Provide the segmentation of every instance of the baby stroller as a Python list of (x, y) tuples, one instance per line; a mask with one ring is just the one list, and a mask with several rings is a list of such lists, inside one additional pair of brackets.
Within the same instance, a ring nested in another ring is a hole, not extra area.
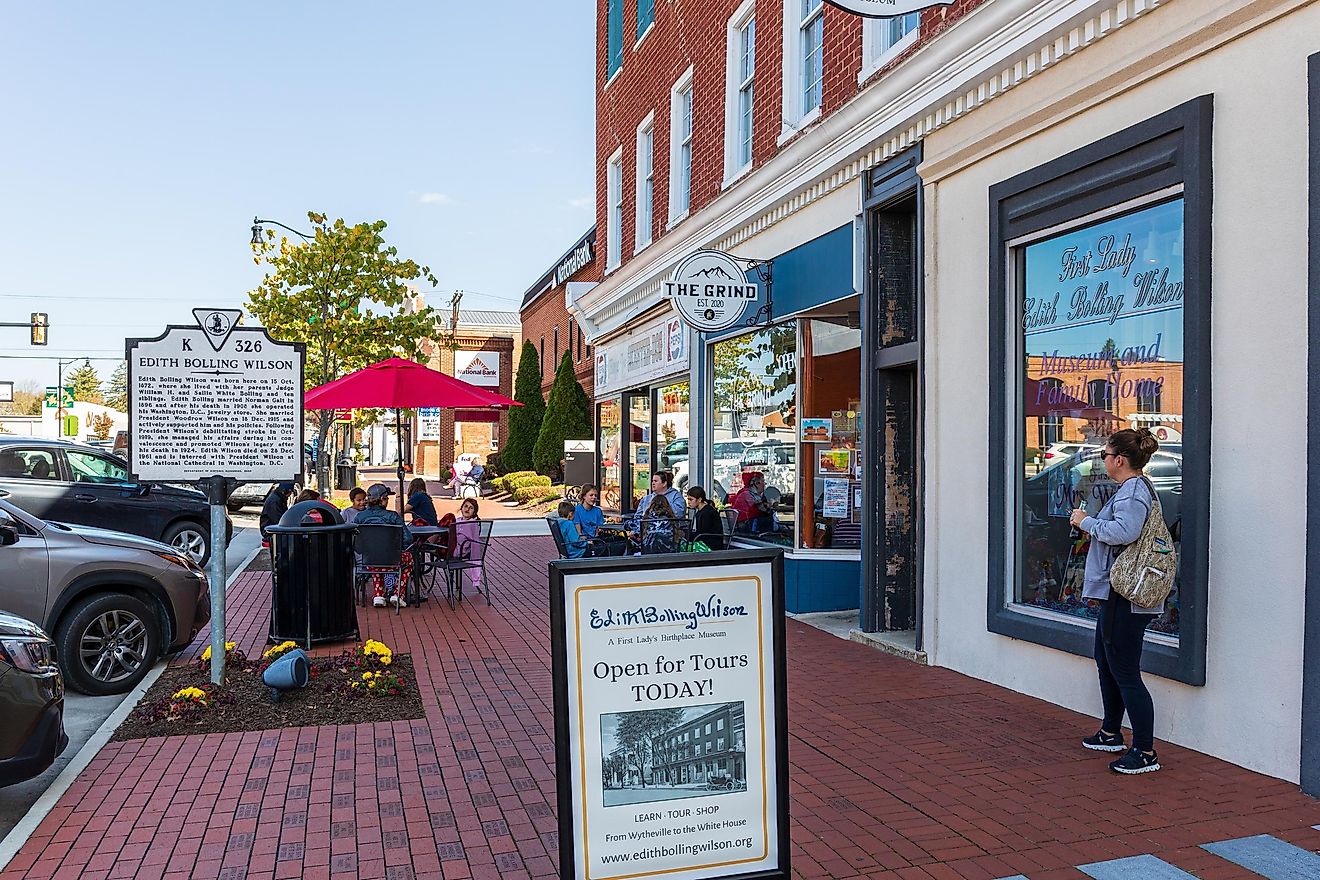
[(484, 472), (484, 468), (478, 461), (478, 455), (474, 453), (464, 453), (459, 456), (451, 468), (452, 476), (450, 484), (456, 498), (479, 498), (481, 494), (481, 485)]

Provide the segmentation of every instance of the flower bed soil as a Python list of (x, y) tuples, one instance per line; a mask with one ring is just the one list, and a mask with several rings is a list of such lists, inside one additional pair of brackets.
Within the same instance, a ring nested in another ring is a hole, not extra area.
[[(424, 718), (424, 711), (414, 676), (414, 668), (409, 655), (394, 655), (389, 670), (405, 682), (397, 695), (376, 695), (353, 689), (350, 682), (361, 681), (363, 667), (351, 667), (351, 654), (311, 658), (313, 675), (307, 688), (282, 693), (279, 702), (271, 702), (270, 689), (261, 682), (261, 663), (242, 660), (229, 664), (226, 684), (221, 688), (209, 689), (209, 662), (167, 668), (112, 736), (112, 741), (179, 735), (251, 731), (308, 726), (369, 723)], [(187, 686), (211, 690), (209, 706), (171, 704), (171, 696)]]

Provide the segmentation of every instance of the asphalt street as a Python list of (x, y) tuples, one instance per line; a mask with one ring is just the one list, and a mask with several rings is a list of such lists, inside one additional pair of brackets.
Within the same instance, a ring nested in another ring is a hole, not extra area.
[[(0, 840), (6, 835), (53, 782), (88, 740), (123, 701), (124, 695), (89, 697), (69, 691), (66, 695), (64, 723), (70, 740), (69, 745), (46, 772), (29, 781), (0, 789)], [(231, 577), (237, 567), (260, 543), (257, 527), (258, 510), (246, 507), (241, 513), (231, 514), (236, 531), (226, 552), (226, 577)]]

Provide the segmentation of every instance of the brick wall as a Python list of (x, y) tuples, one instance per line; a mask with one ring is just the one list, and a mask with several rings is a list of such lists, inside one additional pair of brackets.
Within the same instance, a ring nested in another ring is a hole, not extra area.
[[(464, 451), (479, 452), (484, 456), (490, 454), (488, 423), (479, 423), (475, 429), (466, 432), (464, 439), (456, 444), (454, 410), (446, 409), (441, 412), (440, 441), (415, 441), (414, 446), (414, 469), (416, 473), (435, 474), (447, 477), (457, 454)], [(465, 351), (494, 351), (499, 353), (499, 388), (489, 388), (507, 397), (513, 397), (512, 386), (515, 374), (513, 365), (514, 341), (509, 337), (459, 332), (455, 339), (457, 349)], [(424, 356), (428, 358), (427, 366), (453, 377), (455, 368), (455, 349), (432, 343), (424, 346)], [(508, 414), (501, 411), (498, 424), (499, 447), (503, 448), (508, 438)]]
[[(562, 354), (571, 345), (574, 358), (576, 378), (590, 398), (594, 398), (594, 366), (593, 349), (581, 335), (581, 329), (567, 311), (565, 300), (565, 285), (555, 285), (524, 304), (520, 311), (523, 339), (532, 343), (540, 355), (543, 347), (544, 354), (541, 358), (542, 392), (547, 398)], [(604, 257), (595, 246), (592, 260), (567, 279), (567, 283), (599, 281)], [(543, 277), (536, 288), (553, 279), (553, 266), (548, 277)], [(559, 350), (555, 351), (555, 334), (558, 330)]]
[[(606, 44), (608, 0), (597, 0), (596, 143), (597, 226), (602, 266), (608, 235), (606, 166), (610, 156), (622, 147), (623, 183), (622, 263), (632, 258), (635, 237), (636, 127), (654, 111), (654, 199), (652, 241), (664, 236), (669, 211), (670, 92), (675, 82), (692, 65), (694, 90), (693, 173), (690, 210), (693, 214), (720, 195), (724, 171), (727, 22), (741, 4), (738, 0), (707, 2), (675, 0), (655, 3), (655, 25), (636, 47), (636, 0), (623, 0), (623, 67), (606, 85)], [(753, 168), (762, 165), (781, 150), (784, 0), (755, 0), (756, 40), (753, 123)], [(821, 119), (829, 117), (857, 95), (862, 62), (863, 18), (826, 4), (824, 8), (824, 74)], [(952, 5), (924, 10), (917, 44), (867, 79), (869, 86), (984, 0), (960, 0)]]

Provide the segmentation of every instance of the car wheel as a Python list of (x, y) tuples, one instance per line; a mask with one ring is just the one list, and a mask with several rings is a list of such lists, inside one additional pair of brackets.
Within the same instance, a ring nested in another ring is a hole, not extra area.
[(181, 522), (169, 527), (162, 538), (163, 542), (170, 545), (193, 560), (197, 565), (205, 567), (210, 557), (209, 536), (205, 528), (192, 522)]
[(76, 602), (61, 621), (55, 633), (60, 665), (66, 680), (74, 690), (96, 696), (127, 692), (140, 682), (160, 655), (161, 635), (156, 615), (146, 603), (128, 594), (113, 593), (98, 595)]

